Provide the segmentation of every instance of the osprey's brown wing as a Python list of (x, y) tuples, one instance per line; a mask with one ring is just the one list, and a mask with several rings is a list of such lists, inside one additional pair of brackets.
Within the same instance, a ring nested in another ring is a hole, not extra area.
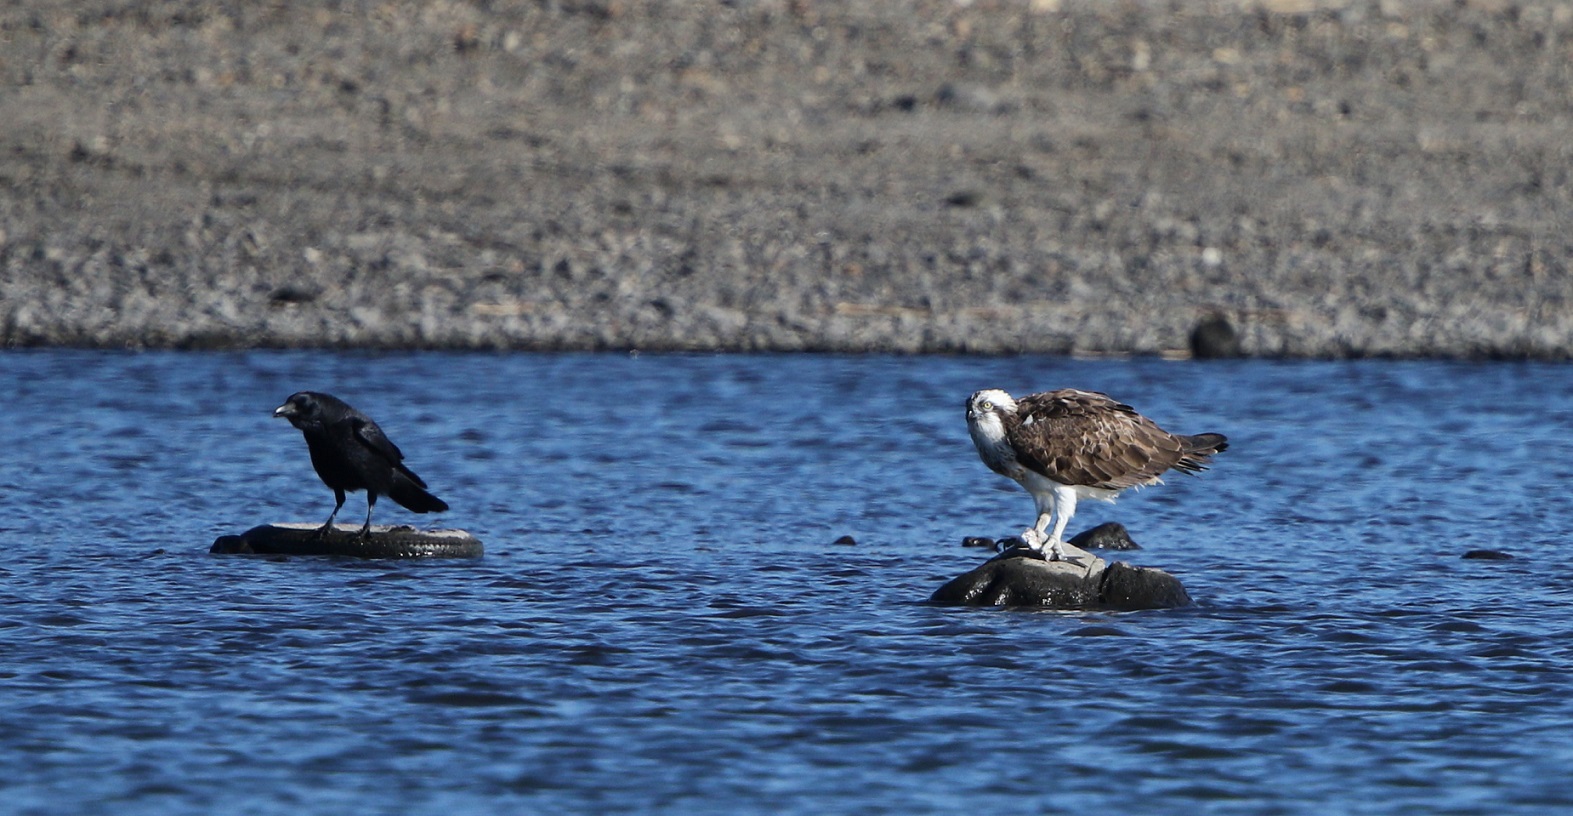
[(1168, 433), (1130, 407), (1100, 393), (1066, 389), (1021, 397), (1014, 420), (1005, 422), (1007, 436), (1021, 464), (1059, 483), (1115, 490), (1154, 483), (1162, 472), (1174, 468), (1190, 472), (1204, 469), (1210, 455), (1228, 447), (1225, 438), (1214, 433), (1190, 437)]

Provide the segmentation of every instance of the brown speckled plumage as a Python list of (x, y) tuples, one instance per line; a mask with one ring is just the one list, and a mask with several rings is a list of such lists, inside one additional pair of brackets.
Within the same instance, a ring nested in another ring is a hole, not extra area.
[(1186, 436), (1169, 433), (1130, 407), (1101, 393), (1064, 389), (1019, 398), (1016, 411), (1001, 414), (1007, 438), (1022, 465), (1062, 484), (1116, 490), (1152, 484), (1168, 469), (1198, 472), (1207, 468), (1210, 456), (1228, 448), (1226, 438), (1218, 433)]
[(1124, 404), (1100, 393), (1069, 389), (1033, 394), (1017, 400), (1002, 390), (990, 389), (974, 392), (966, 402), (969, 434), (987, 467), (1020, 483), (1032, 495), (1037, 512), (1035, 525), (1021, 534), (1030, 547), (1046, 551), (1051, 561), (1064, 557), (1062, 536), (1080, 498), (1111, 501), (1124, 489), (1157, 483), (1166, 471), (1196, 472), (1206, 468), (1211, 456), (1229, 447), (1224, 435), (1210, 433), (1191, 436), (1171, 434)]

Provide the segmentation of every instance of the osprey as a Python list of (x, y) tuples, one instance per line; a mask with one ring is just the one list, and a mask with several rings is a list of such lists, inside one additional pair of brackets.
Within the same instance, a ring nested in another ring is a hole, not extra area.
[(969, 433), (984, 463), (991, 469), (1020, 483), (1033, 497), (1038, 515), (1034, 526), (1024, 531), (1021, 538), (1032, 548), (1041, 551), (1047, 546), (1049, 560), (1064, 560), (1062, 536), (1080, 498), (1112, 501), (1125, 489), (1160, 483), (1163, 472), (1172, 469), (1192, 473), (1206, 469), (1211, 456), (1228, 448), (1226, 437), (1215, 433), (1186, 436), (1168, 433), (1130, 407), (1101, 393), (1066, 389), (1030, 395), (1017, 400), (1003, 390), (993, 389), (974, 392), (966, 402)]

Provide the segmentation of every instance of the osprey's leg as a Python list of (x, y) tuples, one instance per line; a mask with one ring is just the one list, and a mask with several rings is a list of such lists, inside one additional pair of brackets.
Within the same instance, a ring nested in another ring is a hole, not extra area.
[(1037, 512), (1036, 522), (1033, 526), (1022, 531), (1020, 538), (1031, 549), (1041, 553), (1046, 537), (1043, 531), (1048, 525), (1052, 519), (1054, 498), (1052, 493), (1041, 493), (1033, 492), (1033, 496)]
[(325, 524), (316, 531), (315, 536), (320, 537), (325, 536), (333, 530), (333, 525), (335, 517), (342, 507), (346, 499), (346, 495), (343, 490), (335, 488), (334, 490), (336, 501), (335, 507)]
[[(1048, 561), (1066, 560), (1059, 537), (1064, 527), (1063, 517), (1065, 507), (1064, 490), (1057, 486), (1051, 491), (1033, 494), (1038, 514), (1034, 527), (1023, 531), (1022, 538), (1029, 547), (1042, 553)], [(1051, 537), (1046, 531), (1053, 522), (1056, 533)], [(1074, 512), (1074, 493), (1071, 492), (1071, 511)]]
[(1058, 552), (1063, 541), (1062, 537), (1070, 519), (1075, 515), (1077, 503), (1077, 495), (1074, 488), (1066, 486), (1057, 486), (1054, 490), (1056, 498), (1056, 518), (1052, 533), (1051, 540)]
[[(1070, 519), (1076, 511), (1077, 496), (1073, 487), (1057, 485), (1039, 503), (1039, 514), (1036, 525), (1023, 533), (1023, 538), (1031, 547), (1045, 553), (1048, 561), (1069, 561), (1063, 542), (1063, 534)], [(1052, 532), (1045, 532), (1052, 525)]]

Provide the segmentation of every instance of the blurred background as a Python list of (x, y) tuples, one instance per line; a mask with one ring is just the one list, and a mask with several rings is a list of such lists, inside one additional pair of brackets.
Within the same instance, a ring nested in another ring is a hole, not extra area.
[(1433, 2), (952, 0), (867, 3), (813, 2), (221, 2), (77, 0), (0, 6), (0, 342), (108, 347), (311, 347), (1128, 353), (1293, 356), (1569, 357), (1573, 347), (1569, 169), (1573, 120), (1573, 6), (1491, 0)]

